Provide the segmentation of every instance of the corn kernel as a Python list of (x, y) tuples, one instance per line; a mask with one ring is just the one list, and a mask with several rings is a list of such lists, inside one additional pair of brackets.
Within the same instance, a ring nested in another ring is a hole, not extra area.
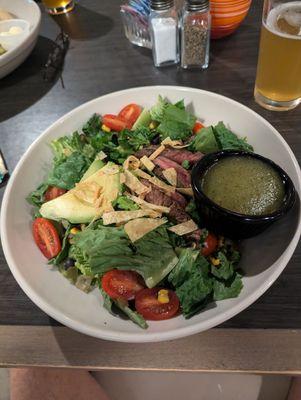
[(159, 290), (158, 295), (158, 302), (162, 304), (170, 303), (169, 302), (168, 290), (164, 289), (160, 289), (162, 290)]
[(73, 235), (77, 234), (79, 231), (80, 233), (80, 229), (79, 229), (75, 227), (73, 227), (72, 229), (71, 227), (70, 233)]
[(155, 129), (156, 127), (156, 126), (155, 122), (151, 122), (149, 125), (150, 130), (151, 129)]
[(104, 124), (103, 123), (101, 128), (103, 131), (108, 133), (111, 132), (111, 129), (107, 126)]
[(211, 261), (212, 265), (217, 266), (220, 264), (220, 260), (213, 257), (210, 257), (210, 263)]

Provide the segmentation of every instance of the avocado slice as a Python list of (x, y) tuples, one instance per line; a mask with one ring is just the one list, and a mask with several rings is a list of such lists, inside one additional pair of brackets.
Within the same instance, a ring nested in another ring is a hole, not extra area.
[(143, 126), (144, 127), (148, 127), (151, 122), (151, 118), (150, 113), (147, 109), (143, 109), (143, 110), (134, 124), (132, 128), (132, 130), (134, 130)]
[(43, 217), (54, 220), (59, 220), (64, 219), (74, 224), (81, 223), (88, 223), (101, 216), (103, 212), (112, 210), (112, 202), (116, 200), (119, 194), (120, 188), (120, 170), (119, 166), (113, 163), (109, 162), (102, 168), (83, 181), (79, 182), (75, 187), (63, 195), (45, 203), (40, 207), (40, 212)]
[(86, 172), (85, 172), (80, 181), (81, 182), (87, 179), (88, 178), (104, 166), (104, 162), (101, 160), (96, 158), (92, 163)]

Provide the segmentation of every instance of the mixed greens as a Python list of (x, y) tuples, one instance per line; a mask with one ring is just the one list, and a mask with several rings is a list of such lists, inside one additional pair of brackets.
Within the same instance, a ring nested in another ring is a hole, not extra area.
[(204, 127), (195, 117), (186, 110), (183, 100), (173, 104), (160, 96), (157, 103), (149, 111), (134, 104), (127, 105), (118, 115), (93, 115), (80, 130), (52, 141), (50, 145), (53, 153), (53, 165), (44, 182), (28, 196), (27, 200), (33, 205), (33, 232), (36, 243), (52, 265), (56, 266), (61, 273), (80, 289), (88, 292), (96, 287), (101, 292), (105, 309), (114, 314), (123, 313), (142, 328), (148, 327), (145, 319), (156, 320), (166, 319), (182, 313), (185, 318), (191, 318), (209, 303), (238, 296), (243, 286), (238, 266), (240, 256), (235, 243), (207, 231), (197, 213), (190, 184), (190, 172), (195, 162), (207, 153), (225, 149), (253, 150), (246, 140), (238, 137), (221, 122), (214, 126)]

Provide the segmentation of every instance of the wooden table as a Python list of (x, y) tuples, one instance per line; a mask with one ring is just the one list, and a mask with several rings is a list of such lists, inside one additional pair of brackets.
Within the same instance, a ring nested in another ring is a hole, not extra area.
[[(24, 64), (9, 76), (0, 81), (0, 145), (11, 171), (32, 141), (48, 126), (73, 108), (91, 99), (110, 92), (135, 86), (164, 84), (188, 86), (210, 90), (230, 97), (257, 111), (275, 126), (289, 144), (300, 161), (301, 158), (301, 108), (285, 113), (274, 113), (263, 110), (253, 101), (253, 90), (256, 67), (262, 1), (254, 1), (248, 17), (235, 35), (212, 43), (210, 68), (206, 71), (184, 71), (178, 68), (157, 69), (153, 66), (150, 52), (133, 46), (125, 39), (119, 17), (119, 2), (110, 0), (82, 0), (74, 12), (64, 17), (51, 18), (43, 13), (42, 29), (36, 48)], [(10, 272), (2, 252), (0, 254), (0, 366), (43, 365), (97, 369), (142, 369), (165, 370), (218, 371), (301, 373), (301, 256), (300, 245), (283, 274), (264, 296), (243, 312), (215, 329), (185, 339), (155, 344), (125, 344), (103, 341), (87, 337), (61, 326), (36, 307), (20, 289)], [(59, 79), (54, 83), (45, 83), (41, 76), (41, 68), (59, 31), (59, 25), (63, 26), (72, 39), (66, 59), (63, 75), (64, 87)]]

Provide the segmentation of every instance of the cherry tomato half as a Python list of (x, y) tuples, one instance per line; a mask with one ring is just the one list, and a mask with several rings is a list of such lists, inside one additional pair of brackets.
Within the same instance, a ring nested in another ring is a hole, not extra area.
[(32, 228), (35, 242), (43, 254), (46, 258), (50, 259), (58, 255), (61, 250), (61, 242), (58, 234), (56, 229), (52, 223), (48, 220), (43, 218), (38, 218), (34, 220)]
[(154, 288), (150, 289), (146, 288), (138, 292), (135, 297), (135, 305), (137, 312), (141, 314), (146, 320), (164, 320), (169, 319), (176, 315), (179, 309), (179, 300), (175, 292), (171, 290), (168, 290), (169, 303), (160, 303), (158, 300), (158, 292), (163, 288)]
[(136, 104), (132, 103), (126, 106), (119, 112), (118, 117), (122, 118), (123, 120), (128, 121), (131, 125), (132, 126), (136, 121), (141, 113), (142, 110), (141, 107)]
[(193, 133), (195, 134), (201, 129), (205, 127), (201, 122), (197, 121), (194, 126), (193, 129)]
[(55, 186), (49, 186), (44, 196), (45, 201), (49, 201), (54, 199), (66, 193), (66, 190)]
[(202, 247), (201, 254), (206, 257), (210, 255), (211, 254), (216, 250), (218, 243), (217, 237), (213, 234), (212, 233), (208, 233), (208, 235), (203, 244), (203, 249)]
[(112, 114), (107, 114), (102, 117), (102, 123), (112, 130), (118, 132), (123, 130), (124, 129), (129, 129), (133, 126), (130, 123), (122, 118)]
[(115, 299), (122, 298), (128, 300), (134, 298), (135, 294), (145, 287), (142, 277), (137, 273), (133, 271), (126, 271), (114, 269), (104, 274), (101, 280), (102, 289), (112, 298)]

